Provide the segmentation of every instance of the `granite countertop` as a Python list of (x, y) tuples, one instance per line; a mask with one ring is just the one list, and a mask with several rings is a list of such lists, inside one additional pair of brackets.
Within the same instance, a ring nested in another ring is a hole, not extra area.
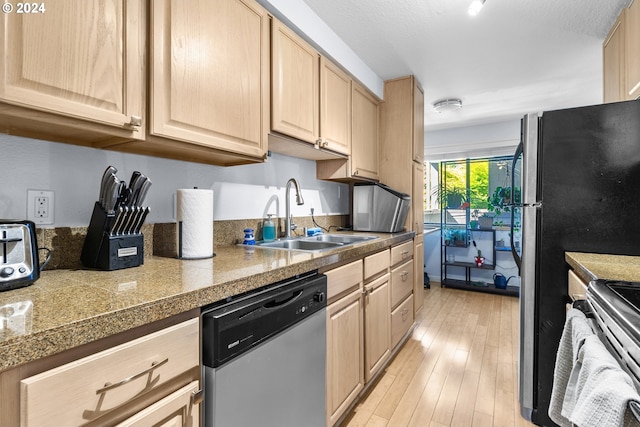
[(588, 253), (570, 252), (565, 252), (565, 259), (569, 265), (573, 268), (575, 273), (586, 283), (598, 279), (629, 281), (640, 282), (640, 256), (613, 255)]
[(380, 238), (336, 249), (318, 253), (298, 252), (240, 246), (218, 246), (214, 247), (215, 257), (202, 260), (181, 260), (154, 256), (146, 257), (143, 266), (113, 271), (79, 270), (61, 270), (43, 271), (39, 279), (31, 286), (0, 293), (0, 371), (184, 312), (303, 273), (360, 257), (366, 254), (413, 238), (413, 231), (395, 234), (366, 233)]

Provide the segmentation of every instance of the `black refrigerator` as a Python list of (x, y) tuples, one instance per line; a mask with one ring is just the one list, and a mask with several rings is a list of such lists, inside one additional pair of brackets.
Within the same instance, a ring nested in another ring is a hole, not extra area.
[(523, 416), (539, 426), (555, 426), (548, 415), (556, 353), (565, 321), (565, 305), (569, 300), (567, 284), (568, 267), (563, 254), (567, 251), (631, 255), (640, 255), (640, 100), (529, 114), (523, 118), (521, 142), (516, 152), (512, 170), (520, 173), (513, 186), (522, 185), (522, 254), (514, 253), (521, 274), (520, 309), (519, 399)]

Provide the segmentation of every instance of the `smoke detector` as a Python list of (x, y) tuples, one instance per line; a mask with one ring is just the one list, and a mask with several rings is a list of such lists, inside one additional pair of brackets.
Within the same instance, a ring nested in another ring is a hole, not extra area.
[(433, 105), (434, 110), (439, 113), (454, 111), (460, 109), (462, 106), (462, 101), (459, 99), (453, 98), (455, 99), (446, 99), (435, 102)]

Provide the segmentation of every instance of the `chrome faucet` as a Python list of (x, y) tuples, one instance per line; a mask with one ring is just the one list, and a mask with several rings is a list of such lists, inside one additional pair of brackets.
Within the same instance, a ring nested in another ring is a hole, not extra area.
[(300, 189), (299, 184), (295, 178), (290, 178), (286, 185), (286, 191), (285, 196), (286, 200), (285, 205), (286, 210), (285, 231), (285, 237), (290, 239), (291, 235), (291, 231), (296, 229), (297, 227), (293, 222), (291, 214), (290, 199), (290, 192), (291, 184), (295, 185), (296, 193), (296, 201), (297, 205), (303, 205), (304, 201), (302, 197)]

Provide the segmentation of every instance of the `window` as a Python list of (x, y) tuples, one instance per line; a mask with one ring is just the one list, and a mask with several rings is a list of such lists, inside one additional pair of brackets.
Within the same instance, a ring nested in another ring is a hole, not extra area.
[(498, 226), (511, 224), (511, 205), (520, 203), (520, 188), (511, 191), (511, 181), (512, 155), (499, 157), (439, 162), (425, 162), (425, 189), (424, 224), (436, 226), (441, 225), (441, 209), (446, 208), (450, 220), (460, 224), (468, 224), (484, 215), (492, 217), (492, 224)]

